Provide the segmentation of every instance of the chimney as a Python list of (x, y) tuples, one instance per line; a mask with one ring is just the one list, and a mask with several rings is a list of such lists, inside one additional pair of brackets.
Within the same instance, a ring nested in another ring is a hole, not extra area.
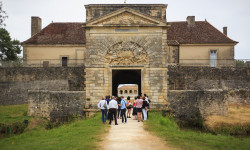
[(223, 27), (223, 32), (226, 36), (227, 34), (227, 27)]
[(42, 21), (40, 17), (36, 17), (32, 16), (31, 19), (31, 36), (35, 35), (36, 34), (41, 31), (41, 29)]
[(195, 16), (188, 16), (187, 18), (187, 22), (189, 26), (195, 25)]

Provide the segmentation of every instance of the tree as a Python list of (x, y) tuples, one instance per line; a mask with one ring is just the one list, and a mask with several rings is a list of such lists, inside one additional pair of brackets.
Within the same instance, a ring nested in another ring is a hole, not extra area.
[(3, 23), (6, 18), (8, 18), (8, 17), (6, 13), (2, 8), (3, 5), (1, 1), (0, 4), (0, 27), (3, 28), (1, 27), (6, 25)]
[(241, 67), (245, 66), (245, 62), (242, 60), (236, 60), (236, 65), (237, 67)]
[(21, 53), (21, 49), (20, 42), (17, 40), (12, 40), (10, 36), (8, 31), (6, 29), (2, 28), (0, 28), (0, 60), (17, 60), (18, 58), (17, 54), (20, 54)]
[(17, 54), (19, 54), (21, 53), (21, 49), (20, 42), (17, 40), (12, 40), (10, 36), (8, 31), (2, 27), (5, 26), (4, 21), (7, 17), (6, 13), (2, 8), (2, 2), (0, 2), (0, 60), (17, 60), (18, 58)]

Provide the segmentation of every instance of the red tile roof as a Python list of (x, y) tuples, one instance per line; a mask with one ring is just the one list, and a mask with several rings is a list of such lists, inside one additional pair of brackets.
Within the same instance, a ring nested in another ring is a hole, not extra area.
[[(187, 22), (170, 22), (171, 27), (168, 31), (167, 36), (167, 40), (168, 45), (172, 46), (176, 46), (180, 44), (208, 44), (231, 43), (239, 43), (234, 41), (228, 37), (206, 21), (196, 21), (194, 26), (188, 26)], [(38, 33), (26, 41), (22, 42), (22, 44), (86, 44), (86, 37), (85, 32), (82, 27), (83, 23), (51, 23), (46, 27)]]
[(22, 44), (84, 44), (86, 43), (86, 39), (85, 32), (82, 27), (82, 25), (85, 23), (51, 23), (46, 27), (26, 41), (22, 42)]
[(195, 24), (196, 25), (190, 26), (186, 23), (188, 22), (170, 22), (171, 26), (172, 27), (168, 30), (167, 39), (170, 40), (175, 40), (179, 42), (181, 44), (211, 44), (230, 43), (239, 43), (231, 39), (217, 29), (208, 22), (206, 21), (196, 21)]

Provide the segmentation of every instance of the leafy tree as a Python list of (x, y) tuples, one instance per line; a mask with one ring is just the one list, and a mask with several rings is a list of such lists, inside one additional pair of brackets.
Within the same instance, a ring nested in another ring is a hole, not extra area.
[(245, 66), (245, 62), (242, 60), (236, 60), (236, 65), (237, 67), (241, 67)]
[(5, 11), (1, 9), (3, 8), (2, 7), (3, 5), (1, 1), (0, 4), (0, 27), (3, 28), (1, 27), (6, 25), (3, 23), (6, 18), (8, 18), (8, 17)]
[(6, 13), (2, 8), (2, 2), (0, 2), (0, 60), (8, 60), (6, 61), (13, 60), (18, 60), (18, 58), (17, 54), (19, 54), (21, 53), (21, 49), (20, 42), (17, 40), (12, 40), (10, 36), (8, 31), (2, 27), (5, 26), (4, 21), (7, 17)]
[(17, 60), (18, 58), (17, 54), (20, 54), (21, 53), (21, 49), (20, 42), (17, 40), (12, 40), (10, 36), (8, 31), (6, 29), (2, 28), (0, 28), (0, 60)]

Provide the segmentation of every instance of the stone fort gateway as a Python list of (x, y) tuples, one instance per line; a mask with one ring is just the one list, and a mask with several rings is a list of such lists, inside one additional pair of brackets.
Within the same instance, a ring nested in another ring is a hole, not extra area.
[(186, 119), (194, 119), (197, 114), (203, 117), (212, 114), (227, 115), (227, 107), (229, 103), (249, 104), (250, 71), (249, 67), (236, 68), (234, 58), (234, 47), (238, 42), (231, 39), (227, 36), (227, 30), (225, 26), (222, 33), (207, 21), (196, 21), (194, 16), (187, 16), (186, 21), (168, 22), (166, 16), (167, 5), (163, 4), (91, 4), (85, 5), (86, 13), (86, 22), (78, 23), (73, 22), (69, 23), (53, 22), (42, 29), (42, 22), (40, 17), (31, 17), (31, 28), (32, 34), (30, 38), (22, 43), (23, 49), (24, 67), (18, 68), (1, 68), (0, 86), (1, 90), (1, 105), (29, 103), (29, 115), (47, 117), (53, 120), (66, 116), (71, 113), (81, 115), (83, 111), (88, 114), (96, 110), (96, 105), (102, 96), (118, 94), (118, 85), (123, 84), (138, 84), (138, 94), (148, 94), (152, 108), (161, 109), (171, 109), (177, 118)]

